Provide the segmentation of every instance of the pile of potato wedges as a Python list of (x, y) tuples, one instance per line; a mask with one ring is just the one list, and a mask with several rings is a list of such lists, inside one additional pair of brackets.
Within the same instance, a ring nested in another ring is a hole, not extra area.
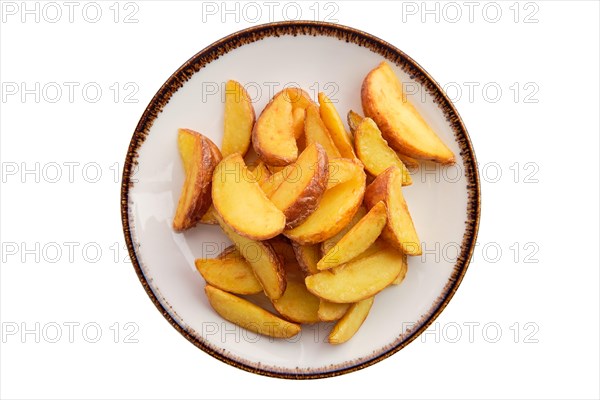
[[(313, 324), (322, 321), (337, 321), (328, 338), (331, 344), (345, 343), (358, 331), (373, 305), (375, 295), (389, 286), (401, 284), (407, 272), (407, 256), (421, 255), (421, 245), (403, 194), (404, 187), (412, 184), (410, 172), (422, 162), (454, 163), (454, 154), (440, 139), (405, 96), (400, 81), (388, 64), (383, 62), (365, 76), (360, 94), (365, 118), (351, 110), (347, 113), (348, 130), (331, 100), (321, 92), (316, 102), (301, 88), (288, 88), (276, 94), (257, 118), (250, 98), (241, 84), (235, 81), (226, 82), (223, 140), (220, 149), (207, 137), (189, 129), (179, 129), (178, 146), (185, 172), (185, 179), (173, 221), (173, 230), (181, 232), (200, 224), (218, 224), (233, 243), (217, 257), (196, 259), (195, 266), (206, 282), (205, 292), (212, 308), (224, 318), (242, 327), (267, 336), (282, 338), (293, 337), (301, 331), (301, 324)], [(267, 311), (248, 299), (257, 294), (266, 295), (276, 312)]]

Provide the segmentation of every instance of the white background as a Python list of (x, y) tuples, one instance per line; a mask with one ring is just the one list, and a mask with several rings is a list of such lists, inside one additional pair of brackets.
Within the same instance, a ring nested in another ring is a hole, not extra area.
[[(0, 114), (2, 177), (1, 204), (1, 351), (0, 394), (2, 398), (284, 398), (289, 397), (366, 398), (599, 398), (599, 389), (598, 156), (599, 148), (599, 5), (596, 1), (580, 2), (467, 3), (375, 2), (297, 3), (304, 19), (325, 19), (364, 30), (394, 44), (415, 59), (449, 92), (468, 128), (482, 171), (482, 210), (479, 243), (467, 275), (451, 303), (426, 334), (395, 355), (365, 370), (327, 380), (295, 382), (257, 376), (229, 366), (196, 349), (171, 327), (150, 302), (126, 257), (119, 213), (120, 171), (131, 135), (147, 103), (170, 74), (196, 52), (225, 35), (251, 25), (256, 12), (238, 3), (238, 13), (222, 15), (222, 3), (138, 1), (130, 5), (98, 2), (103, 15), (93, 24), (94, 10), (80, 1), (70, 23), (67, 5), (57, 2), (63, 18), (52, 24), (57, 8), (38, 3), (39, 14), (22, 15), (22, 2), (3, 2), (0, 32), (0, 79), (3, 85)], [(295, 17), (295, 6), (283, 14), (284, 2), (271, 6), (258, 2), (262, 15), (258, 23)], [(95, 86), (102, 88), (102, 96), (93, 104)], [(62, 97), (54, 103), (56, 85), (62, 87)], [(91, 343), (97, 326), (103, 331), (96, 343)], [(39, 162), (39, 173), (22, 174), (24, 168), (34, 169)], [(66, 82), (75, 82), (72, 103)], [(53, 344), (57, 326), (63, 335)], [(74, 163), (72, 180), (66, 163)], [(58, 165), (63, 176), (54, 183)], [(34, 91), (21, 98), (23, 87)], [(68, 323), (76, 324), (70, 339)], [(129, 13), (136, 23), (123, 22)], [(103, 175), (94, 182), (98, 167)]]

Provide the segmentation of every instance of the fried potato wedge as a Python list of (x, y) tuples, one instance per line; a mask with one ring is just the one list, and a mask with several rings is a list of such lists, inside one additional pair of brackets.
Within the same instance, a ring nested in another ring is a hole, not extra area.
[(297, 264), (296, 254), (290, 242), (287, 238), (282, 235), (280, 235), (268, 241), (271, 246), (275, 252), (282, 260), (285, 266), (292, 264)]
[(343, 317), (351, 305), (352, 304), (336, 303), (330, 302), (326, 300), (320, 299), (320, 302), (318, 312), (318, 316), (320, 321), (334, 321), (338, 320)]
[(320, 258), (320, 249), (318, 244), (306, 245), (301, 245), (292, 241), (292, 246), (298, 263), (301, 269), (305, 276), (320, 272), (317, 267), (317, 263)]
[(335, 267), (350, 261), (368, 249), (374, 243), (381, 233), (387, 221), (387, 210), (384, 202), (381, 201), (370, 209), (368, 213), (362, 218), (331, 248), (328, 251), (318, 263), (317, 266), (319, 270), (324, 270)]
[(222, 155), (226, 157), (236, 152), (245, 155), (250, 145), (252, 131), (255, 121), (255, 114), (251, 99), (242, 85), (234, 80), (230, 80), (226, 82), (225, 91), (224, 132), (222, 142)]
[(272, 300), (277, 299), (283, 295), (286, 285), (285, 271), (281, 260), (275, 252), (273, 248), (269, 243), (253, 240), (237, 233), (229, 226), (225, 222), (221, 216), (217, 213), (216, 217), (220, 226), (241, 254), (251, 266), (266, 295)]
[(263, 161), (259, 161), (256, 165), (250, 166), (248, 166), (248, 168), (254, 175), (256, 179), (256, 180), (259, 184), (260, 185), (265, 181), (271, 176), (271, 173), (266, 165)]
[(298, 109), (304, 110), (308, 107), (315, 104), (313, 100), (310, 98), (309, 94), (300, 88), (296, 87), (291, 87), (284, 89), (283, 93), (284, 93), (286, 101), (290, 102), (294, 111)]
[(207, 283), (222, 290), (232, 293), (246, 295), (259, 293), (263, 290), (261, 284), (256, 278), (251, 266), (234, 247), (233, 250), (229, 251), (215, 259), (201, 258), (195, 260), (195, 265), (198, 271), (203, 277)]
[(294, 176), (284, 180), (274, 192), (268, 197), (277, 208), (283, 212), (286, 218), (286, 228), (291, 229), (299, 225), (310, 216), (318, 206), (319, 202), (325, 191), (328, 179), (328, 161), (326, 152), (321, 145), (317, 143), (313, 143), (303, 151), (294, 164), (293, 172)]
[(319, 298), (315, 296), (307, 290), (304, 282), (291, 279), (287, 281), (287, 287), (283, 296), (273, 302), (275, 309), (285, 318), (291, 321), (304, 324), (311, 324), (319, 322), (318, 312), (319, 308)]
[(238, 233), (251, 239), (262, 240), (271, 238), (282, 232), (285, 226), (285, 215), (269, 200), (260, 187), (255, 176), (246, 166), (243, 159), (239, 153), (235, 153), (222, 160), (215, 169), (212, 181), (212, 198), (215, 209), (229, 227)]
[(392, 283), (402, 270), (401, 260), (402, 254), (389, 246), (371, 255), (356, 259), (336, 268), (306, 277), (305, 282), (309, 291), (320, 298), (337, 303), (354, 303), (373, 296)]
[(406, 276), (408, 269), (408, 262), (406, 254), (402, 253), (402, 267), (401, 271), (394, 281), (392, 282), (395, 286), (401, 284), (404, 280)]
[[(339, 232), (335, 235), (328, 239), (322, 242), (320, 246), (321, 251), (321, 255), (325, 255), (339, 242), (341, 238), (365, 216), (367, 212), (364, 206), (360, 206), (358, 210), (347, 225)], [(318, 261), (323, 257), (320, 257)]]
[(318, 96), (320, 116), (328, 131), (335, 145), (343, 158), (353, 159), (356, 157), (354, 150), (352, 141), (333, 103), (324, 93), (320, 92)]
[(267, 336), (278, 338), (290, 338), (298, 334), (301, 329), (300, 325), (289, 322), (278, 317), (246, 300), (206, 284), (205, 291), (209, 302), (215, 311), (223, 318), (233, 323), (251, 331)]
[(346, 182), (358, 174), (362, 173), (364, 170), (362, 163), (357, 159), (336, 158), (329, 160), (329, 168), (328, 166), (329, 175), (327, 183), (327, 189), (330, 189), (338, 184)]
[(276, 172), (271, 174), (266, 180), (260, 183), (261, 188), (267, 197), (270, 197), (274, 192), (282, 183), (285, 180), (294, 172), (295, 168), (293, 164), (291, 164)]
[(285, 92), (278, 92), (265, 108), (254, 125), (252, 133), (252, 143), (255, 151), (261, 160), (269, 165), (278, 166), (285, 166), (295, 161), (298, 155), (298, 151), (293, 129), (292, 104), (286, 99)]
[[(348, 124), (353, 135), (360, 124), (364, 117), (360, 115), (352, 110), (350, 110), (347, 115)], [(394, 150), (398, 156), (405, 166), (411, 170), (418, 169), (419, 165), (419, 161), (414, 158), (405, 155), (398, 151)]]
[(329, 343), (334, 344), (339, 344), (344, 343), (351, 339), (361, 326), (365, 320), (374, 302), (374, 297), (370, 297), (352, 305), (337, 324), (333, 328), (328, 338)]
[(219, 259), (231, 259), (239, 257), (243, 258), (237, 249), (234, 244), (232, 244), (224, 249), (223, 251), (218, 254), (216, 258)]
[(304, 135), (304, 131), (305, 111), (308, 106), (315, 104), (308, 94), (302, 89), (295, 87), (286, 88), (285, 90), (286, 99), (292, 104), (292, 124), (295, 138), (296, 138), (298, 150), (301, 151), (306, 147), (306, 141)]
[(366, 170), (373, 175), (377, 176), (391, 166), (397, 166), (402, 172), (402, 186), (412, 185), (412, 179), (408, 170), (394, 150), (390, 148), (373, 120), (369, 118), (364, 118), (358, 126), (354, 136), (356, 151)]
[(354, 134), (358, 126), (361, 122), (364, 117), (357, 113), (352, 110), (350, 110), (347, 114), (347, 122), (349, 127), (352, 134)]
[(199, 133), (188, 129), (178, 129), (178, 148), (184, 167), (185, 179), (176, 210), (173, 222), (173, 229), (180, 232), (195, 226), (211, 206), (211, 189), (213, 172), (220, 160), (220, 153), (213, 151), (211, 140)]
[(322, 145), (326, 152), (329, 159), (339, 158), (341, 155), (338, 149), (332, 139), (326, 127), (319, 114), (319, 110), (316, 105), (311, 105), (306, 110), (304, 130), (306, 145), (307, 146), (313, 143), (318, 143)]
[(390, 244), (397, 249), (408, 255), (420, 255), (422, 252), (420, 242), (402, 192), (401, 184), (402, 180), (402, 173), (399, 168), (392, 166), (377, 177), (367, 188), (364, 201), (367, 208), (369, 209), (379, 202), (384, 201), (387, 207), (387, 222), (382, 232), (382, 237)]
[(454, 154), (442, 141), (418, 112), (414, 106), (406, 97), (400, 81), (394, 72), (386, 62), (382, 62), (379, 66), (369, 72), (362, 84), (361, 95), (363, 109), (367, 117), (372, 118), (381, 130), (384, 137), (392, 148), (411, 157), (435, 161), (444, 164), (450, 164), (455, 162)]
[(297, 145), (299, 140), (303, 137), (304, 133), (305, 114), (305, 110), (301, 108), (296, 108), (298, 109), (293, 109), (292, 114), (292, 127), (294, 134), (295, 139), (297, 140)]
[(414, 170), (418, 169), (420, 165), (418, 160), (409, 156), (408, 156), (396, 151), (397, 156), (398, 156), (405, 166), (410, 170)]
[(213, 225), (219, 224), (218, 223), (215, 216), (216, 212), (213, 205), (211, 204), (209, 208), (205, 214), (201, 217), (200, 222), (200, 223), (204, 224)]
[(364, 172), (362, 172), (345, 183), (339, 184), (331, 189), (326, 190), (317, 208), (303, 223), (292, 229), (284, 231), (284, 235), (291, 239), (291, 240), (300, 244), (313, 244), (321, 242), (333, 236), (343, 229), (352, 218), (362, 203), (365, 189), (366, 179)]

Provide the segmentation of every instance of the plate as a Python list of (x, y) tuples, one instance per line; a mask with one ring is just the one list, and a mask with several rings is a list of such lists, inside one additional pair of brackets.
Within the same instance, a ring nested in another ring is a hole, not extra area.
[[(125, 163), (121, 199), (124, 234), (135, 271), (151, 300), (172, 326), (194, 345), (220, 360), (242, 369), (264, 375), (293, 379), (330, 377), (367, 367), (399, 351), (425, 330), (447, 305), (464, 277), (475, 245), (480, 213), (480, 189), (474, 152), (467, 132), (455, 108), (434, 80), (411, 58), (395, 47), (369, 34), (347, 27), (327, 23), (298, 21), (262, 25), (235, 33), (218, 41), (196, 54), (172, 75), (156, 94), (142, 116), (132, 138)], [(357, 334), (347, 343), (335, 347), (325, 342), (332, 324), (305, 325), (300, 335), (288, 340), (267, 338), (242, 329), (226, 321), (213, 311), (204, 294), (204, 280), (195, 269), (194, 260), (199, 257), (214, 257), (230, 243), (217, 226), (201, 225), (183, 234), (173, 232), (171, 225), (184, 177), (176, 142), (177, 128), (184, 127), (201, 132), (220, 146), (222, 133), (224, 83), (233, 78), (246, 86), (258, 114), (274, 93), (286, 86), (301, 86), (315, 98), (319, 90), (329, 95), (343, 117), (351, 109), (360, 111), (360, 88), (366, 73), (386, 59), (404, 83), (416, 108), (457, 156), (457, 164), (449, 167), (423, 164), (413, 176), (413, 185), (405, 188), (404, 193), (423, 246), (423, 257), (409, 257), (409, 268), (405, 281), (378, 294), (369, 316)]]

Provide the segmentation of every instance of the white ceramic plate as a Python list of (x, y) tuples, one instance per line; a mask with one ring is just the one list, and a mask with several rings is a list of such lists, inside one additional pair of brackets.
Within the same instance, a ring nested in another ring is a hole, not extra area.
[[(455, 109), (432, 78), (417, 64), (401, 51), (373, 36), (342, 26), (310, 22), (290, 22), (259, 26), (229, 36), (201, 51), (176, 71), (155, 96), (142, 117), (132, 139), (127, 157), (122, 190), (122, 214), (125, 236), (135, 269), (150, 298), (169, 322), (192, 343), (217, 358), (242, 369), (266, 375), (290, 378), (316, 378), (336, 375), (368, 366), (396, 352), (418, 336), (439, 314), (453, 295), (465, 273), (474, 247), (479, 218), (479, 185), (474, 154), (466, 131)], [(217, 226), (201, 225), (183, 234), (174, 233), (171, 226), (184, 175), (176, 143), (177, 128), (184, 127), (200, 131), (220, 146), (223, 120), (223, 85), (230, 78), (246, 85), (258, 115), (273, 94), (287, 84), (304, 88), (315, 98), (318, 91), (327, 93), (344, 119), (348, 109), (361, 111), (360, 88), (365, 74), (386, 58), (406, 85), (410, 85), (411, 97), (418, 110), (458, 157), (454, 167), (422, 166), (413, 176), (414, 184), (403, 190), (423, 246), (425, 256), (409, 258), (409, 267), (405, 282), (378, 294), (369, 316), (355, 337), (343, 345), (333, 346), (325, 343), (332, 324), (305, 325), (300, 335), (290, 340), (277, 340), (257, 335), (225, 321), (211, 309), (204, 294), (204, 281), (194, 268), (194, 258), (215, 256), (230, 243)]]

